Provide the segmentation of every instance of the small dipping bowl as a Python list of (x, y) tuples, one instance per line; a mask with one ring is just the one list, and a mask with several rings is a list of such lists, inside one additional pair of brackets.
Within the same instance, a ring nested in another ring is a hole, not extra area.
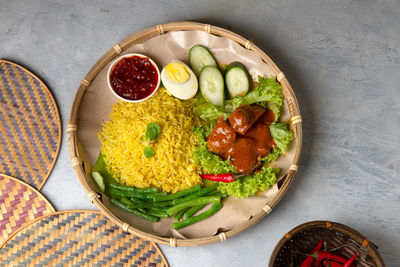
[(108, 70), (107, 77), (107, 83), (110, 90), (116, 97), (124, 101), (134, 103), (141, 102), (150, 98), (156, 93), (160, 85), (160, 72), (154, 61), (147, 56), (136, 53), (129, 53), (121, 56), (114, 60)]

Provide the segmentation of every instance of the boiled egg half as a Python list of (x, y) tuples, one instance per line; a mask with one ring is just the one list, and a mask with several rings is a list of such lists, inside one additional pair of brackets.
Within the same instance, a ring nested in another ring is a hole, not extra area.
[(161, 80), (164, 86), (169, 93), (175, 97), (182, 100), (186, 100), (192, 98), (196, 95), (198, 88), (198, 82), (196, 77), (194, 73), (187, 65), (182, 62), (177, 60), (173, 60), (162, 69), (161, 74)]

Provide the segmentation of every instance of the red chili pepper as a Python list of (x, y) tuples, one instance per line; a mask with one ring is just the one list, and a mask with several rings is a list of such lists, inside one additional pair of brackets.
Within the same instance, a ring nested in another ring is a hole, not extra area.
[[(312, 256), (307, 256), (305, 260), (302, 262), (301, 267), (311, 267), (312, 263), (313, 265), (314, 259)], [(323, 241), (321, 240), (320, 240), (316, 247), (309, 253), (312, 254), (313, 254), (317, 252), (321, 249)]]
[(218, 182), (222, 182), (229, 183), (234, 181), (238, 178), (243, 176), (245, 175), (239, 175), (232, 173), (228, 173), (224, 174), (215, 174), (217, 175), (209, 174), (200, 174), (201, 178), (209, 180)]
[(357, 253), (356, 253), (342, 266), (345, 267), (350, 267), (357, 257)]

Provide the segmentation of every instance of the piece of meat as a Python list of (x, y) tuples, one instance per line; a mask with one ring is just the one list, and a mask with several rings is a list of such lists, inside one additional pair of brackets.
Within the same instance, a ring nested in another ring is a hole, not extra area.
[(264, 123), (258, 122), (259, 123), (255, 123), (246, 133), (245, 136), (248, 137), (253, 138), (255, 141), (255, 146), (257, 153), (259, 157), (265, 157), (271, 150), (276, 145), (270, 133), (269, 126), (265, 125)]
[(246, 133), (246, 132), (252, 125), (265, 111), (263, 108), (257, 105), (243, 105), (234, 110), (234, 112), (230, 115), (229, 120), (231, 127), (237, 132), (243, 135)]
[(239, 137), (234, 144), (230, 152), (231, 161), (235, 169), (238, 173), (249, 173), (253, 171), (258, 165), (257, 157), (257, 153), (255, 148), (256, 144), (252, 138)]
[(222, 120), (218, 119), (217, 123), (214, 128), (207, 141), (207, 145), (208, 151), (212, 152), (213, 153), (219, 154), (225, 157), (228, 157), (229, 151), (232, 147), (235, 142), (236, 138), (236, 133), (228, 123)]
[(269, 109), (267, 109), (258, 120), (258, 122), (261, 122), (268, 126), (274, 122), (275, 121), (275, 117), (273, 111)]

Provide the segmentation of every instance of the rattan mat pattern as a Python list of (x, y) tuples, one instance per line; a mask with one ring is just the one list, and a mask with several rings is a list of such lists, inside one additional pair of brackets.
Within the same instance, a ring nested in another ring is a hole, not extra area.
[(61, 140), (61, 122), (59, 112), (55, 100), (46, 86), (42, 81), (33, 74), (24, 68), (14, 63), (0, 59), (0, 173), (4, 173), (23, 180), (37, 189), (40, 190), (47, 179), (55, 163), (60, 148)]
[(157, 245), (124, 231), (110, 220), (97, 211), (71, 210), (58, 212), (39, 218), (27, 225), (11, 236), (0, 249), (0, 258), (3, 264), (7, 266), (85, 266), (163, 266), (168, 267), (168, 264)]
[(25, 224), (37, 218), (55, 211), (52, 205), (48, 201), (47, 199), (31, 186), (15, 178), (6, 175), (0, 174), (0, 245), (14, 232)]

